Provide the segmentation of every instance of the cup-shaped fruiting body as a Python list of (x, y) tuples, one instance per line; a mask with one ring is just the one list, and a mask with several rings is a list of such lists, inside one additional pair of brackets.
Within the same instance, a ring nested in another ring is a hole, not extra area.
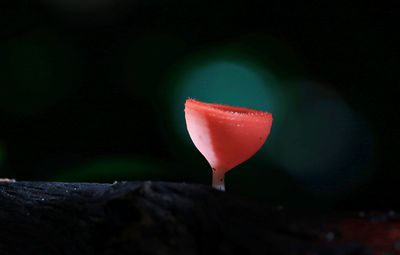
[(207, 160), (213, 169), (221, 175), (250, 158), (260, 149), (265, 142), (270, 132), (272, 124), (272, 114), (252, 109), (218, 104), (205, 103), (192, 99), (187, 99), (185, 103), (185, 118), (188, 131), (191, 138), (196, 147)]

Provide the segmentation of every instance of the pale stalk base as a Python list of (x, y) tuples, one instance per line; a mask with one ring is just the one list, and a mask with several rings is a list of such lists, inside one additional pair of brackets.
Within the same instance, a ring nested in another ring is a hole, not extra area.
[(224, 173), (221, 173), (217, 171), (213, 170), (212, 175), (212, 187), (216, 189), (221, 191), (225, 191), (224, 177)]

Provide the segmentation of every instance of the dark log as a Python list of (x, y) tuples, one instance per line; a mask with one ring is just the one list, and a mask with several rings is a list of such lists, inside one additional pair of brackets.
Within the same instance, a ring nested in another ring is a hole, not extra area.
[(111, 184), (27, 182), (0, 182), (0, 254), (161, 254), (324, 254), (370, 254), (371, 248), (357, 240), (346, 240), (338, 227), (338, 223), (343, 217), (321, 216), (310, 214), (290, 213), (281, 208), (269, 207), (254, 201), (233, 196), (202, 185), (158, 182), (119, 182)]

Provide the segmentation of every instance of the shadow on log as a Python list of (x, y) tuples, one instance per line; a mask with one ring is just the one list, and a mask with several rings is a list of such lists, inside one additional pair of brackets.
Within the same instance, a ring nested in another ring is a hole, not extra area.
[(158, 182), (121, 182), (110, 184), (66, 183), (22, 182), (0, 183), (0, 254), (150, 254), (221, 254), (371, 254), (366, 246), (352, 241), (340, 241), (340, 234), (335, 229), (337, 218), (325, 217), (290, 215), (281, 208), (269, 208), (256, 202), (232, 196), (201, 185)]

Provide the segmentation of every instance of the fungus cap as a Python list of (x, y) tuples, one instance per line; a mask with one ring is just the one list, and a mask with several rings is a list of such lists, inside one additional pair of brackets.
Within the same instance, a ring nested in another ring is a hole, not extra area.
[(265, 142), (270, 132), (272, 124), (272, 114), (270, 113), (247, 108), (218, 104), (205, 103), (194, 99), (187, 99), (185, 103), (185, 116), (187, 128), (190, 136), (196, 147), (207, 160), (214, 170), (225, 173), (240, 164), (252, 157), (262, 146)]

